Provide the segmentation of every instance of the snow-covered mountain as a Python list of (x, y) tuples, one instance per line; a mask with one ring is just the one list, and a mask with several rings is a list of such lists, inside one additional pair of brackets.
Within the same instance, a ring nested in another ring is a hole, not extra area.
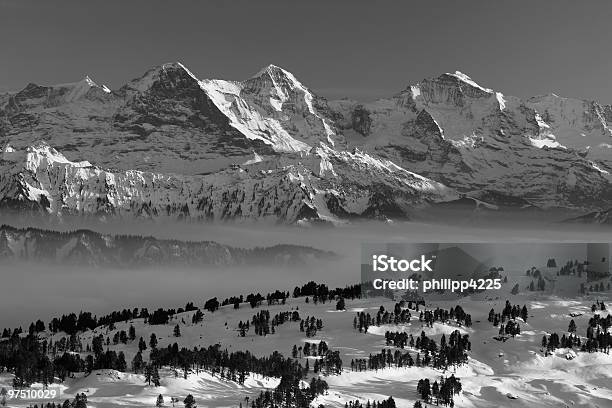
[(338, 152), (323, 145), (306, 153), (300, 162), (273, 160), (233, 167), (207, 175), (179, 175), (132, 170), (118, 171), (106, 170), (92, 165), (88, 162), (73, 162), (45, 143), (41, 142), (24, 150), (17, 150), (10, 146), (6, 147), (0, 162), (0, 205), (19, 210), (33, 209), (56, 215), (77, 215), (184, 218), (202, 220), (226, 220), (230, 219), (265, 220), (290, 223), (312, 220), (336, 221), (350, 217), (362, 217), (408, 216), (411, 210), (431, 202), (441, 202), (458, 199), (457, 193), (441, 184), (405, 170), (386, 160), (380, 160), (360, 152)]
[(201, 174), (219, 170), (229, 165), (242, 163), (255, 153), (266, 154), (305, 152), (323, 140), (331, 145), (339, 138), (333, 130), (333, 123), (317, 110), (318, 99), (289, 72), (274, 66), (267, 67), (255, 76), (243, 82), (212, 80), (200, 81), (181, 63), (169, 63), (152, 69), (113, 92), (97, 85), (90, 78), (73, 84), (50, 86), (29, 85), (20, 92), (0, 97), (0, 134), (15, 147), (26, 147), (41, 140), (47, 141), (71, 160), (86, 159), (101, 166), (126, 170), (130, 169), (189, 174)]
[(305, 264), (314, 261), (322, 261), (338, 258), (334, 253), (303, 246), (291, 245), (279, 245), (249, 249), (234, 247), (210, 241), (197, 242), (159, 239), (152, 237), (117, 235), (105, 235), (89, 230), (83, 230), (68, 232), (59, 232), (33, 228), (19, 229), (4, 225), (0, 227), (0, 259), (6, 260), (85, 265), (112, 267), (140, 267), (154, 265), (178, 265), (191, 266), (214, 265), (224, 266), (237, 265), (273, 265), (280, 266)]
[(612, 208), (612, 134), (608, 124), (612, 119), (612, 107), (550, 95), (521, 100), (481, 86), (460, 71), (420, 82), (389, 98), (366, 104), (346, 100), (328, 102), (311, 91), (290, 72), (271, 64), (246, 81), (200, 80), (179, 62), (155, 67), (114, 92), (88, 78), (75, 83), (52, 86), (29, 85), (21, 91), (0, 96), (0, 139), (4, 148), (0, 186), (0, 199), (4, 206), (42, 208), (53, 214), (108, 214), (153, 217), (187, 217), (197, 219), (269, 219), (290, 223), (305, 219), (339, 219), (364, 216), (403, 217), (428, 204), (452, 201), (466, 196), (499, 205), (572, 208), (583, 212)]
[(456, 72), (411, 85), (394, 97), (365, 104), (344, 100), (331, 103), (333, 109), (342, 115), (342, 124), (338, 122), (351, 144), (394, 161), (399, 165), (485, 200), (543, 207), (559, 206), (586, 208), (605, 206), (612, 200), (611, 180), (612, 152), (609, 148), (612, 137), (608, 125), (611, 108), (591, 102), (571, 100), (554, 96), (533, 98), (525, 101), (480, 86), (465, 74)]
[(317, 109), (316, 105), (324, 102), (316, 97), (289, 72), (277, 66), (269, 65), (245, 82), (234, 82), (218, 80), (209, 80), (201, 81), (200, 85), (230, 120), (231, 124), (249, 139), (262, 140), (273, 146), (274, 150), (280, 152), (304, 152), (324, 141), (331, 146), (342, 146), (343, 140), (333, 129), (333, 122)]

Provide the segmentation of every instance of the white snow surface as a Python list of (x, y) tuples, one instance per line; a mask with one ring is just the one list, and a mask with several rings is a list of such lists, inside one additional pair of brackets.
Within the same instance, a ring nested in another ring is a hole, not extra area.
[[(467, 299), (461, 301), (462, 308), (473, 316), (474, 326), (459, 330), (469, 335), (472, 346), (467, 364), (443, 371), (427, 367), (387, 368), (375, 371), (355, 372), (350, 370), (350, 359), (364, 358), (387, 347), (380, 331), (400, 329), (418, 337), (422, 330), (435, 339), (458, 329), (457, 324), (437, 322), (430, 331), (416, 319), (400, 327), (388, 326), (370, 327), (369, 333), (359, 333), (352, 328), (352, 320), (357, 311), (367, 310), (374, 314), (381, 305), (391, 311), (395, 302), (382, 298), (347, 300), (347, 313), (327, 313), (333, 305), (305, 303), (303, 298), (289, 299), (285, 305), (262, 306), (273, 314), (299, 307), (300, 315), (324, 319), (324, 326), (315, 337), (307, 338), (299, 330), (299, 324), (290, 322), (276, 327), (275, 334), (263, 337), (249, 332), (245, 338), (237, 336), (237, 322), (248, 320), (256, 312), (245, 304), (235, 311), (232, 305), (223, 307), (214, 313), (205, 312), (204, 321), (198, 324), (191, 324), (192, 311), (177, 315), (166, 325), (147, 325), (140, 319), (118, 323), (113, 331), (104, 326), (78, 335), (83, 344), (89, 343), (92, 337), (99, 334), (112, 338), (115, 332), (134, 326), (137, 338), (147, 339), (155, 332), (161, 348), (176, 342), (182, 347), (204, 346), (219, 343), (229, 350), (249, 350), (262, 357), (276, 351), (289, 356), (294, 344), (326, 342), (331, 349), (340, 351), (344, 366), (342, 374), (323, 377), (330, 387), (329, 392), (314, 400), (314, 407), (321, 403), (328, 407), (341, 408), (349, 400), (383, 400), (392, 395), (399, 407), (412, 407), (417, 398), (416, 385), (419, 379), (428, 378), (432, 381), (453, 374), (461, 380), (463, 391), (455, 397), (455, 406), (475, 408), (528, 406), (538, 408), (566, 405), (580, 407), (607, 407), (612, 399), (612, 356), (602, 352), (589, 353), (574, 349), (559, 349), (547, 357), (540, 346), (543, 334), (553, 332), (566, 333), (570, 310), (582, 310), (586, 314), (574, 317), (581, 337), (592, 315), (589, 304), (595, 299), (563, 300), (526, 292), (512, 298), (513, 304), (526, 304), (530, 311), (528, 322), (520, 321), (521, 334), (504, 342), (493, 340), (499, 329), (487, 321), (488, 310), (504, 308), (505, 292), (496, 300), (482, 301)], [(142, 374), (122, 373), (111, 370), (98, 370), (89, 375), (78, 374), (61, 385), (63, 398), (72, 398), (78, 392), (86, 392), (90, 406), (101, 408), (116, 406), (151, 406), (158, 395), (162, 393), (167, 406), (171, 397), (184, 399), (187, 394), (193, 394), (199, 406), (215, 407), (235, 407), (246, 396), (253, 398), (263, 390), (275, 388), (279, 380), (250, 374), (243, 385), (203, 372), (190, 371), (184, 380), (182, 370), (173, 371), (167, 368), (161, 370), (162, 382), (160, 387), (147, 386)], [(136, 341), (125, 344), (110, 345), (109, 349), (124, 352), (129, 363), (138, 349)], [(456, 301), (434, 302), (426, 307), (449, 307), (457, 305)], [(12, 374), (1, 373), (0, 386), (8, 386), (12, 380)], [(63, 333), (51, 335), (45, 332), (42, 336), (52, 337), (54, 342), (67, 335)], [(181, 338), (171, 334), (176, 323), (181, 327)], [(598, 295), (598, 299), (609, 302), (609, 296)], [(553, 315), (565, 315), (565, 319), (553, 319)], [(417, 350), (404, 349), (414, 355)], [(148, 360), (148, 349), (142, 356)], [(508, 292), (513, 284), (502, 290)], [(306, 357), (299, 359), (305, 365)], [(25, 402), (14, 406), (26, 406)]]

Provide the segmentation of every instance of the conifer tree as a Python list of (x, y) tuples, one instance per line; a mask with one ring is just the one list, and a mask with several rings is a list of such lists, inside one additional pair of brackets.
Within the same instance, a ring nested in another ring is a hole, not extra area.
[(142, 337), (140, 337), (138, 347), (139, 351), (141, 352), (145, 350), (146, 350), (147, 346), (146, 343)]
[(156, 333), (152, 333), (150, 337), (149, 345), (151, 349), (156, 349), (158, 343), (157, 338), (155, 334)]
[(75, 395), (75, 399), (73, 405), (74, 408), (87, 408), (87, 396), (83, 393)]
[(154, 366), (152, 372), (152, 376), (151, 380), (153, 383), (155, 387), (159, 387), (161, 385), (160, 380), (160, 376), (157, 367)]
[(142, 354), (139, 350), (139, 352), (137, 352), (133, 360), (132, 361), (132, 371), (135, 373), (139, 373), (142, 369), (143, 365), (143, 361)]
[(183, 402), (184, 402), (184, 404), (185, 408), (196, 408), (196, 403), (194, 398), (190, 393), (185, 399)]

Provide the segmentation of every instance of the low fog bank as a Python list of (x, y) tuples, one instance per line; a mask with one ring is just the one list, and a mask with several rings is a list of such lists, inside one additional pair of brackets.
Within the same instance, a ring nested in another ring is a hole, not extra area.
[(191, 300), (201, 303), (208, 298), (245, 294), (252, 291), (289, 290), (310, 280), (327, 283), (333, 287), (356, 283), (360, 280), (361, 247), (363, 243), (424, 242), (513, 242), (518, 243), (541, 242), (612, 242), (612, 227), (599, 225), (512, 221), (478, 223), (468, 219), (455, 219), (452, 225), (433, 220), (429, 222), (359, 222), (333, 227), (313, 227), (281, 226), (262, 223), (237, 223), (207, 224), (191, 222), (166, 222), (114, 220), (102, 223), (98, 221), (65, 220), (61, 223), (47, 219), (18, 219), (0, 215), (0, 222), (17, 227), (33, 227), (63, 231), (84, 228), (107, 234), (151, 235), (160, 238), (197, 241), (208, 240), (245, 248), (283, 244), (303, 245), (334, 252), (341, 256), (341, 260), (330, 262), (323, 266), (272, 268), (207, 268), (196, 269), (174, 268), (149, 268), (137, 270), (112, 270), (89, 267), (66, 267), (0, 262), (0, 275), (2, 282), (0, 289), (0, 327), (29, 324), (34, 319), (41, 318), (46, 321), (53, 316), (85, 309), (100, 314), (129, 307), (179, 307)]
[(359, 257), (349, 260), (320, 263), (316, 266), (305, 266), (285, 268), (271, 267), (233, 267), (165, 268), (157, 267), (133, 269), (105, 269), (93, 267), (43, 265), (32, 263), (4, 263), (0, 265), (2, 280), (0, 287), (0, 328), (22, 326), (25, 330), (30, 322), (39, 318), (47, 323), (51, 317), (72, 312), (91, 311), (99, 316), (117, 310), (136, 307), (146, 307), (150, 310), (160, 307), (184, 307), (186, 302), (193, 301), (201, 306), (209, 298), (218, 297), (220, 301), (226, 297), (254, 292), (266, 293), (278, 289), (292, 292), (294, 287), (312, 280), (328, 284), (333, 287), (358, 283), (360, 279)]
[(612, 225), (551, 222), (549, 218), (534, 216), (524, 218), (510, 218), (501, 217), (497, 220), (473, 218), (468, 216), (448, 218), (434, 217), (427, 220), (386, 222), (378, 221), (358, 221), (337, 225), (290, 226), (261, 222), (243, 222), (207, 223), (189, 221), (112, 219), (102, 222), (95, 219), (65, 218), (61, 220), (47, 217), (35, 218), (18, 218), (0, 215), (0, 223), (22, 228), (33, 227), (61, 231), (72, 231), (78, 229), (89, 229), (105, 234), (119, 234), (153, 236), (157, 238), (190, 241), (213, 241), (234, 246), (247, 248), (285, 244), (303, 245), (336, 252), (343, 256), (358, 253), (361, 243), (368, 242), (576, 242), (612, 242)]

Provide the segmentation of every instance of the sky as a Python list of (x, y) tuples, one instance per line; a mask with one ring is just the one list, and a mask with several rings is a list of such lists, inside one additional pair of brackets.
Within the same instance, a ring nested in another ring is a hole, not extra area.
[(482, 85), (512, 95), (523, 97), (552, 92), (563, 95), (612, 103), (612, 53), (608, 51), (612, 38), (612, 2), (607, 0), (582, 2), (561, 0), (513, 1), (468, 0), (464, 1), (441, 0), (411, 1), (311, 0), (300, 2), (281, 0), (184, 1), (130, 0), (54, 1), (0, 0), (0, 92), (22, 89), (27, 83), (51, 84), (78, 81), (88, 74), (96, 81), (115, 89), (153, 66), (172, 61), (182, 61), (198, 78), (246, 79), (268, 64), (273, 63), (293, 72), (304, 84), (319, 94), (331, 99), (343, 97), (366, 100), (393, 95), (412, 83), (459, 69)]

